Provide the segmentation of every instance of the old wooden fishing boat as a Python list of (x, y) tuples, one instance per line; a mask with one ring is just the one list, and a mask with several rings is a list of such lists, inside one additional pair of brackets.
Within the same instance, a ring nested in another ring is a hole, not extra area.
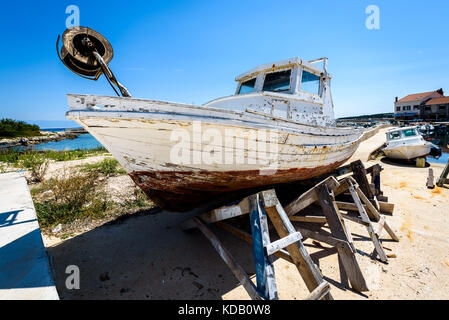
[[(327, 71), (327, 58), (309, 61), (296, 58), (259, 66), (237, 77), (237, 89), (234, 95), (218, 99), (200, 106), (169, 102), (131, 98), (129, 93), (116, 79), (101, 56), (112, 57), (105, 49), (110, 47), (103, 38), (89, 29), (81, 28), (75, 31), (68, 29), (69, 36), (63, 37), (62, 61), (72, 70), (83, 75), (89, 75), (84, 70), (89, 68), (90, 76), (103, 74), (120, 89), (122, 97), (68, 94), (69, 110), (67, 117), (77, 122), (103, 144), (124, 167), (138, 186), (158, 205), (170, 211), (185, 211), (207, 202), (239, 191), (308, 179), (322, 175), (338, 167), (351, 157), (357, 148), (363, 135), (362, 130), (335, 127), (334, 110), (330, 85), (331, 77)], [(96, 58), (73, 67), (78, 62), (68, 59), (64, 47), (74, 44), (83, 47), (78, 51)], [(80, 35), (84, 38), (77, 42), (72, 40)]]

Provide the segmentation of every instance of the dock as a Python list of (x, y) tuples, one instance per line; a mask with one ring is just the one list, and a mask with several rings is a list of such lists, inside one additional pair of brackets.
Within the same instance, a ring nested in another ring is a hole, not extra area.
[(34, 206), (24, 174), (20, 173), (8, 173), (0, 175), (0, 300), (60, 300), (51, 275), (50, 267), (40, 230)]

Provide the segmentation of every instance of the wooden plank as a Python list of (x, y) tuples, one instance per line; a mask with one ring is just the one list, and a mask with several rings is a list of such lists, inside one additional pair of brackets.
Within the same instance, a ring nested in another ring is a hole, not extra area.
[(235, 260), (231, 254), (222, 244), (218, 239), (212, 232), (199, 218), (195, 217), (192, 220), (196, 225), (201, 232), (208, 238), (215, 249), (223, 260), (228, 266), (239, 281), (243, 286), (253, 300), (260, 300), (261, 298), (257, 292), (256, 288), (252, 282), (248, 277), (245, 271)]
[(444, 184), (447, 183), (446, 179), (447, 179), (449, 172), (449, 159), (448, 162), (445, 167), (440, 176), (437, 182), (437, 186), (439, 187), (443, 187)]
[[(335, 204), (333, 204), (333, 200), (329, 194), (329, 190), (326, 185), (317, 186), (317, 190), (321, 207), (326, 218), (333, 237), (344, 241), (349, 242), (349, 240), (347, 236), (343, 225), (341, 221), (341, 217)], [(347, 275), (354, 290), (361, 292), (368, 291), (367, 285), (362, 273), (354, 252), (350, 253), (337, 247), (338, 252), (344, 266)]]
[[(205, 213), (199, 215), (202, 221), (206, 222), (208, 224), (215, 223), (221, 221), (248, 214), (249, 212), (248, 202), (248, 198), (245, 198), (236, 205), (224, 206)], [(189, 219), (181, 223), (181, 227), (184, 231), (192, 229), (197, 226)]]
[[(355, 203), (336, 201), (336, 202), (337, 205), (340, 210), (357, 211), (358, 213), (358, 209)], [(395, 206), (396, 205), (385, 202), (381, 202), (379, 201), (380, 210), (382, 213), (391, 214), (394, 212), (394, 208)], [(366, 205), (363, 205), (365, 209), (366, 211)]]
[(316, 187), (323, 184), (327, 186), (329, 190), (333, 190), (340, 185), (338, 181), (332, 176), (326, 179), (314, 187), (307, 191), (298, 198), (285, 207), (285, 211), (289, 217), (290, 216), (294, 215), (316, 202), (318, 199), (316, 192)]
[(270, 242), (270, 240), (266, 214), (260, 203), (259, 194), (250, 196), (248, 199), (250, 212), (250, 222), (253, 242), (252, 242), (257, 284), (257, 291), (262, 297), (268, 300), (273, 300), (278, 299), (277, 289), (275, 279), (274, 268), (272, 258), (266, 255), (265, 248)]
[(385, 220), (385, 216), (382, 216), (378, 224), (378, 228), (376, 232), (377, 237), (381, 237), (382, 232), (385, 224), (386, 218)]
[(427, 178), (427, 188), (432, 189), (436, 188), (435, 187), (435, 179), (433, 175), (433, 169), (431, 168), (429, 168), (429, 176)]
[(371, 191), (367, 177), (367, 173), (363, 164), (360, 160), (351, 163), (351, 165), (353, 173), (353, 177), (363, 192), (369, 199), (373, 199), (374, 195)]
[(313, 231), (303, 228), (298, 227), (297, 230), (305, 237), (321, 242), (325, 243), (332, 246), (342, 248), (343, 250), (347, 250), (349, 253), (353, 253), (352, 249), (347, 241), (342, 240), (335, 238), (330, 235), (326, 235), (319, 232)]
[(298, 241), (302, 240), (302, 235), (298, 232), (294, 232), (296, 233), (292, 233), (286, 237), (285, 237), (273, 242), (266, 246), (266, 251), (267, 255), (272, 255), (277, 252)]
[(368, 224), (366, 226), (371, 239), (375, 247), (375, 249), (380, 258), (382, 262), (387, 262), (388, 260), (376, 233), (375, 232), (367, 213), (366, 212), (364, 206), (363, 206), (359, 197), (351, 181), (348, 179), (349, 190), (357, 207), (362, 220)]
[(320, 300), (330, 292), (330, 286), (328, 282), (326, 281), (324, 281), (313, 291), (307, 296), (305, 300)]
[[(229, 224), (224, 222), (218, 222), (216, 225), (220, 228), (224, 230), (229, 232), (235, 236), (249, 243), (250, 244), (252, 244), (252, 236), (248, 233)], [(274, 255), (287, 261), (291, 263), (293, 263), (293, 261), (286, 250), (281, 250), (275, 253), (274, 254)]]
[(343, 219), (351, 221), (368, 227), (369, 223), (366, 222), (361, 219), (356, 217), (349, 214), (345, 214), (341, 213)]
[(325, 217), (311, 216), (291, 216), (290, 219), (290, 221), (298, 222), (317, 223), (327, 223), (327, 221)]
[(383, 213), (389, 214), (393, 214), (394, 212), (395, 205), (387, 202), (379, 201), (380, 211)]
[[(313, 292), (324, 280), (319, 270), (312, 260), (301, 241), (299, 241), (287, 247), (287, 250), (294, 262), (309, 291)], [(281, 238), (285, 237), (292, 233), (296, 232), (281, 204), (277, 201), (277, 206), (265, 207), (267, 213), (277, 232)], [(333, 299), (330, 293), (328, 293), (325, 298), (329, 300)], [(263, 198), (268, 197), (267, 192), (263, 192)], [(274, 189), (268, 193), (275, 194)], [(273, 203), (268, 204), (272, 205)]]
[[(382, 218), (380, 214), (365, 195), (363, 193), (359, 188), (356, 188), (356, 192), (357, 192), (360, 198), (365, 204), (367, 207), (368, 211), (375, 220), (378, 221)], [(384, 227), (385, 229), (393, 240), (399, 242), (399, 239), (391, 228), (388, 224), (389, 223), (385, 222)]]

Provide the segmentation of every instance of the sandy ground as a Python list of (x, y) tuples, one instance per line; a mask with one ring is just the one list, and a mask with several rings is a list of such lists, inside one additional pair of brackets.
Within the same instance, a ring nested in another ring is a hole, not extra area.
[[(44, 238), (55, 272), (56, 283), (61, 299), (249, 299), (248, 295), (200, 231), (183, 232), (178, 225), (190, 215), (160, 212), (153, 210), (114, 221), (64, 241), (54, 238)], [(385, 169), (382, 173), (382, 184), (384, 193), (396, 207), (393, 215), (386, 218), (401, 240), (398, 244), (384, 235), (383, 244), (387, 249), (387, 254), (395, 254), (397, 258), (391, 258), (387, 264), (371, 259), (370, 254), (374, 248), (365, 228), (355, 224), (349, 223), (358, 253), (357, 258), (370, 290), (362, 294), (346, 288), (341, 284), (336, 251), (326, 245), (320, 248), (312, 244), (311, 240), (305, 240), (306, 247), (332, 288), (334, 299), (449, 299), (449, 188), (426, 189), (427, 169), (382, 161), (370, 161), (367, 165), (379, 162)], [(308, 292), (295, 267), (278, 258), (274, 263), (280, 299), (303, 299)], [(218, 229), (213, 229), (250, 276), (255, 281), (251, 247), (244, 242)], [(384, 142), (386, 130), (381, 130), (377, 135), (364, 142), (353, 159), (367, 160), (369, 153)], [(70, 264), (80, 267), (81, 290), (66, 290), (65, 283), (67, 275), (65, 271)], [(444, 166), (432, 164), (435, 176), (439, 176)], [(126, 182), (127, 177), (118, 177), (117, 188)]]

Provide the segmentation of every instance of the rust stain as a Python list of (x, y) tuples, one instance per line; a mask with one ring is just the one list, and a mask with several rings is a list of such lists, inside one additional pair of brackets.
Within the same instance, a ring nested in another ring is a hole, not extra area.
[(412, 222), (410, 217), (406, 217), (406, 218), (402, 225), (400, 230), (406, 233), (407, 238), (411, 241), (413, 241), (413, 233), (411, 230), (412, 226)]
[(261, 175), (259, 170), (235, 171), (141, 171), (129, 173), (134, 182), (146, 193), (148, 197), (164, 210), (175, 212), (184, 212), (202, 205), (208, 202), (223, 199), (223, 195), (231, 195), (244, 190), (248, 190), (266, 188), (285, 183), (306, 180), (323, 175), (333, 170), (343, 164), (348, 159), (324, 166), (320, 166), (313, 168), (299, 168), (278, 170), (271, 175)]
[(434, 195), (441, 195), (442, 193), (442, 191), (440, 187), (436, 186), (435, 185), (435, 189), (434, 189), (430, 192)]
[(448, 260), (447, 258), (443, 260), (444, 264), (449, 267), (449, 258)]
[(420, 196), (413, 196), (413, 198), (420, 200), (426, 200), (426, 199)]
[(401, 182), (399, 185), (400, 188), (404, 188), (407, 187), (408, 183), (406, 182)]

